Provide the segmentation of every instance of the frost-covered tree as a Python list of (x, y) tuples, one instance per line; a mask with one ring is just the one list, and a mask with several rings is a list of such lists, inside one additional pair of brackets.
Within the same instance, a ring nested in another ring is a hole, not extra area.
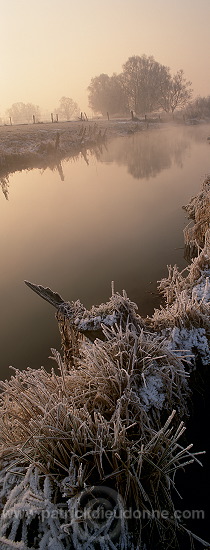
[(79, 114), (80, 110), (78, 105), (72, 98), (63, 96), (60, 100), (59, 103), (59, 107), (53, 111), (58, 114), (61, 119), (65, 120), (69, 120), (73, 117), (75, 117), (79, 116)]
[(7, 111), (8, 116), (11, 117), (12, 122), (15, 123), (28, 123), (33, 122), (33, 116), (35, 116), (35, 120), (39, 120), (40, 118), (40, 110), (38, 106), (31, 103), (26, 104), (22, 102), (17, 102), (12, 105)]

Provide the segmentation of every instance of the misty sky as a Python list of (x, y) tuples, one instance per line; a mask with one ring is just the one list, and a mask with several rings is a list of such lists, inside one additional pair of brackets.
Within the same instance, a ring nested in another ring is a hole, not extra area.
[(121, 72), (122, 64), (132, 55), (153, 55), (156, 61), (168, 66), (175, 72), (182, 67), (187, 79), (191, 80), (195, 95), (210, 95), (209, 44), (210, 12), (210, 0), (42, 0), (0, 0), (1, 15), (0, 22), (1, 61), (0, 116), (15, 102), (30, 102), (40, 106), (42, 111), (52, 111), (57, 107), (62, 96), (72, 97), (79, 104), (80, 109), (90, 113), (88, 107), (87, 88), (92, 77), (105, 73), (109, 74)]

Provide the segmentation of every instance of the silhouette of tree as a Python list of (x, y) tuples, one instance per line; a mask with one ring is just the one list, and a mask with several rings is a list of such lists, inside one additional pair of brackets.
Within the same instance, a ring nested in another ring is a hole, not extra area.
[(199, 96), (192, 102), (186, 107), (185, 113), (187, 117), (192, 118), (209, 118), (210, 116), (210, 96), (205, 97), (201, 97)]
[(151, 56), (148, 57), (144, 55), (142, 56), (136, 56), (130, 57), (123, 67), (122, 79), (128, 100), (130, 110), (134, 110), (138, 114), (145, 114), (157, 109), (158, 102), (161, 88), (162, 90), (168, 80), (168, 73), (169, 69), (155, 61), (155, 59)]
[(59, 106), (58, 108), (54, 110), (54, 113), (58, 114), (61, 119), (66, 120), (70, 120), (73, 116), (75, 117), (79, 116), (80, 112), (79, 106), (78, 105), (72, 98), (63, 96), (60, 100), (59, 102)]
[(13, 123), (28, 123), (33, 122), (33, 114), (35, 117), (36, 121), (40, 119), (40, 111), (39, 107), (31, 103), (26, 104), (22, 102), (17, 102), (12, 105), (7, 111), (7, 112)]
[(88, 88), (89, 94), (89, 104), (93, 111), (102, 113), (104, 115), (108, 113), (113, 114), (125, 113), (133, 111), (138, 115), (149, 113), (155, 110), (163, 109), (167, 112), (174, 112), (176, 108), (183, 108), (189, 101), (192, 95), (191, 82), (187, 81), (184, 76), (183, 70), (179, 70), (174, 76), (171, 77), (170, 68), (159, 63), (151, 56), (142, 55), (129, 57), (127, 61), (123, 66), (123, 70), (121, 74), (114, 74), (110, 77), (103, 73), (93, 78)]
[(192, 90), (190, 87), (192, 83), (185, 79), (183, 70), (179, 70), (172, 78), (169, 74), (168, 76), (168, 80), (166, 80), (164, 88), (161, 91), (161, 95), (159, 99), (159, 106), (161, 106), (164, 111), (174, 113), (175, 109), (185, 107), (190, 100), (192, 95)]
[(104, 73), (92, 79), (90, 85), (88, 86), (89, 96), (89, 104), (91, 108), (94, 112), (98, 112), (104, 115), (108, 113), (111, 114), (118, 114), (128, 112), (129, 108), (126, 91), (124, 87), (121, 75), (114, 74), (110, 77)]

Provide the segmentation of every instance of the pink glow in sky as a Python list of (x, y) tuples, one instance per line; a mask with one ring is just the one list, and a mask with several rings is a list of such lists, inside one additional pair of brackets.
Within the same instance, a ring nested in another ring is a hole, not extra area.
[(59, 100), (62, 96), (72, 97), (79, 105), (81, 109), (90, 112), (88, 105), (87, 88), (92, 77), (105, 73), (109, 74), (121, 72), (123, 63), (132, 55), (153, 55), (157, 61), (170, 67), (173, 73), (182, 68), (187, 79), (192, 81), (194, 95), (210, 95), (209, 49), (210, 5), (209, 0), (177, 0), (173, 2), (169, 0), (117, 0), (9, 0), (0, 0), (1, 16), (0, 30), (1, 54), (0, 72), (1, 76), (0, 115), (15, 102), (21, 101), (25, 103), (30, 102), (40, 106), (42, 111), (52, 111), (58, 106)]

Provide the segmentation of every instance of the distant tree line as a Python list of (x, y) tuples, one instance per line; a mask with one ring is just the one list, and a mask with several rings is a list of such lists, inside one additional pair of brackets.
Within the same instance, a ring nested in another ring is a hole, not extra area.
[(22, 122), (23, 123), (29, 123), (33, 121), (33, 116), (34, 116), (36, 120), (40, 120), (40, 110), (38, 106), (30, 103), (17, 102), (12, 105), (7, 111), (7, 113), (10, 119), (14, 124)]
[(193, 101), (188, 104), (185, 110), (185, 113), (186, 117), (190, 118), (201, 119), (206, 119), (210, 118), (210, 96), (205, 97), (201, 97), (199, 96)]
[[(7, 114), (10, 120), (10, 122), (15, 124), (20, 123), (32, 123), (39, 122), (41, 119), (40, 108), (36, 105), (30, 103), (16, 102), (7, 110)], [(53, 113), (57, 115), (60, 120), (69, 120), (73, 117), (79, 116), (80, 112), (79, 108), (76, 102), (71, 98), (63, 96), (59, 102), (59, 106), (53, 110)]]
[(91, 79), (91, 82), (88, 88), (89, 105), (93, 111), (104, 115), (108, 113), (113, 114), (124, 114), (133, 111), (138, 115), (142, 115), (157, 110), (161, 109), (168, 113), (174, 113), (175, 109), (185, 107), (190, 100), (192, 95), (191, 83), (185, 79), (183, 70), (179, 70), (175, 75), (171, 75), (170, 68), (159, 63), (151, 56), (142, 55), (129, 57), (127, 61), (123, 66), (122, 73), (109, 76), (106, 74), (101, 74)]

